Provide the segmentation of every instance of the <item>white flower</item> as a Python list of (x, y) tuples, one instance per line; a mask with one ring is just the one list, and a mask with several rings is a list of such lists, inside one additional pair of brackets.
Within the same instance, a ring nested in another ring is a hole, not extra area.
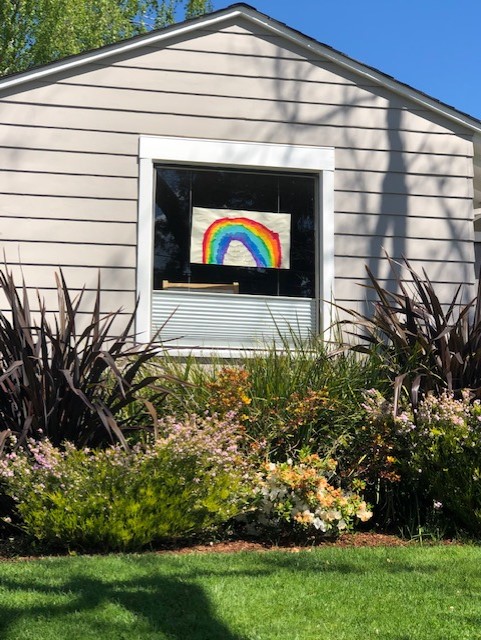
[(339, 520), (342, 518), (342, 514), (337, 510), (332, 510), (332, 509), (328, 511), (327, 510), (325, 517), (328, 521)]
[(365, 522), (370, 519), (373, 515), (371, 511), (367, 510), (367, 507), (365, 502), (361, 503), (360, 508), (356, 514), (357, 517), (363, 522)]
[(314, 516), (310, 510), (306, 509), (306, 510), (302, 512), (302, 515), (305, 520), (310, 523), (313, 524), (315, 519), (314, 520)]
[(317, 530), (322, 530), (320, 531), (325, 532), (327, 528), (325, 522), (318, 517), (315, 517), (312, 522), (312, 523)]

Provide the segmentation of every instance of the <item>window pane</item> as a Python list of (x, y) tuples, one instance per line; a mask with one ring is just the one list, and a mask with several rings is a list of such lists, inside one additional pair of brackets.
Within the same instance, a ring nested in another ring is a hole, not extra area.
[(161, 280), (181, 281), (188, 275), (190, 267), (189, 262), (190, 230), (190, 173), (173, 169), (164, 169), (157, 172), (154, 243), (154, 289), (162, 288)]
[(278, 212), (278, 177), (270, 174), (258, 174), (236, 173), (229, 171), (197, 171), (193, 172), (193, 206), (209, 208), (260, 211), (269, 211)]
[[(233, 285), (225, 289), (242, 293), (275, 296), (315, 297), (315, 191), (316, 179), (312, 176), (264, 172), (242, 172), (231, 170), (157, 167), (155, 230), (154, 288), (161, 289), (165, 282), (215, 284)], [(291, 214), (290, 244), (290, 269), (282, 269), (190, 263), (190, 250), (192, 215), (192, 207), (277, 213)]]

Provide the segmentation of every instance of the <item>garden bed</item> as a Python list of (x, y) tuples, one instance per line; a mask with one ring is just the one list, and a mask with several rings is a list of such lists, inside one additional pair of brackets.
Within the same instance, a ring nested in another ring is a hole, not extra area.
[(267, 542), (257, 542), (250, 540), (235, 540), (214, 542), (210, 544), (195, 544), (158, 550), (157, 553), (208, 553), (212, 552), (221, 553), (232, 553), (248, 551), (288, 551), (292, 552), (309, 551), (315, 548), (334, 547), (396, 547), (409, 545), (410, 542), (394, 535), (368, 532), (356, 532), (354, 533), (347, 533), (334, 540), (330, 539), (318, 542), (314, 545), (302, 546), (292, 542), (271, 543)]
[[(52, 326), (44, 315), (36, 328), (10, 275), (0, 275), (0, 287), (10, 300), (13, 324), (0, 314), (0, 372), (5, 380), (0, 397), (4, 430), (0, 432), (0, 537), (0, 557), (43, 556), (46, 549), (60, 553), (157, 552), (196, 553), (281, 549), (296, 551), (305, 548), (391, 547), (407, 545), (405, 540), (365, 530), (395, 531), (426, 544), (463, 533), (477, 539), (481, 538), (479, 463), (481, 447), (481, 374), (477, 358), (481, 322), (466, 328), (467, 306), (450, 341), (451, 311), (444, 317), (430, 284), (416, 281), (419, 291), (412, 301), (405, 292), (395, 297), (376, 286), (386, 317), (364, 318), (374, 342), (379, 328), (387, 340), (359, 354), (342, 343), (333, 348), (320, 339), (265, 345), (265, 350), (234, 362), (214, 362), (208, 367), (192, 358), (180, 361), (159, 355), (154, 343), (134, 354), (127, 350), (129, 323), (120, 340), (109, 341), (110, 319), (101, 318), (96, 304), (87, 333), (76, 334), (77, 311), (63, 279), (59, 277), (59, 315)], [(471, 378), (436, 369), (440, 359), (458, 369), (451, 355), (459, 333), (473, 336), (473, 346), (468, 349)], [(408, 332), (389, 304), (403, 310)], [(433, 313), (439, 325), (434, 336), (430, 329)], [(427, 326), (415, 324), (420, 319), (431, 318)], [(227, 534), (237, 539), (226, 542)]]
[[(419, 540), (408, 540), (392, 534), (373, 532), (353, 532), (344, 534), (335, 539), (327, 539), (318, 541), (314, 544), (301, 544), (287, 540), (275, 542), (242, 539), (220, 540), (209, 542), (187, 541), (172, 542), (145, 552), (158, 555), (169, 554), (191, 554), (257, 552), (284, 551), (295, 553), (325, 548), (374, 548), (383, 547), (388, 548), (414, 546), (422, 544)], [(4, 540), (0, 540), (0, 561), (15, 559), (30, 560), (46, 557), (56, 557), (69, 556), (68, 552), (37, 548), (33, 550), (23, 538), (11, 538)], [(451, 545), (458, 544), (456, 540), (448, 539), (423, 541), (422, 545)]]

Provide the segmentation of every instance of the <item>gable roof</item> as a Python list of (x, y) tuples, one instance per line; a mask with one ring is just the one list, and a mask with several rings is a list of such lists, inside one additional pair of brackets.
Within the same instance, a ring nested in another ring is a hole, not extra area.
[(144, 46), (159, 43), (172, 37), (187, 34), (198, 29), (215, 25), (233, 18), (241, 16), (247, 20), (289, 40), (316, 54), (415, 102), (481, 134), (481, 121), (414, 88), (368, 65), (362, 63), (331, 47), (312, 38), (258, 11), (253, 7), (244, 3), (236, 3), (224, 9), (219, 10), (160, 29), (79, 54), (69, 56), (45, 65), (39, 66), (26, 71), (8, 75), (0, 79), (0, 89), (14, 87), (35, 79), (45, 78), (60, 71), (72, 69), (122, 53), (132, 51)]
[(220, 10), (195, 18), (93, 50), (61, 59), (57, 61), (22, 72), (6, 76), (0, 79), (0, 90), (18, 87), (33, 80), (44, 79), (58, 72), (78, 68), (93, 62), (105, 60), (117, 54), (130, 52), (145, 46), (159, 43), (203, 28), (215, 26), (233, 18), (241, 17), (250, 22), (305, 49), (315, 56), (319, 56), (407, 99), (466, 128), (474, 137), (475, 155), (479, 157), (479, 162), (475, 162), (475, 201), (481, 203), (481, 121), (414, 88), (370, 66), (364, 64), (329, 46), (318, 41), (258, 11), (252, 6), (242, 3), (237, 3)]

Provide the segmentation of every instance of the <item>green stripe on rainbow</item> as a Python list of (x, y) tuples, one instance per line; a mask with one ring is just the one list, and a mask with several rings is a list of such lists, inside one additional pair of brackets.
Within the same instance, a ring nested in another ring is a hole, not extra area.
[(242, 243), (253, 257), (257, 267), (272, 268), (281, 268), (282, 252), (279, 234), (271, 230), (261, 223), (246, 217), (239, 217), (229, 218), (225, 217), (218, 219), (210, 225), (204, 233), (202, 245), (202, 263), (223, 265), (226, 254), (232, 241), (237, 241)]

